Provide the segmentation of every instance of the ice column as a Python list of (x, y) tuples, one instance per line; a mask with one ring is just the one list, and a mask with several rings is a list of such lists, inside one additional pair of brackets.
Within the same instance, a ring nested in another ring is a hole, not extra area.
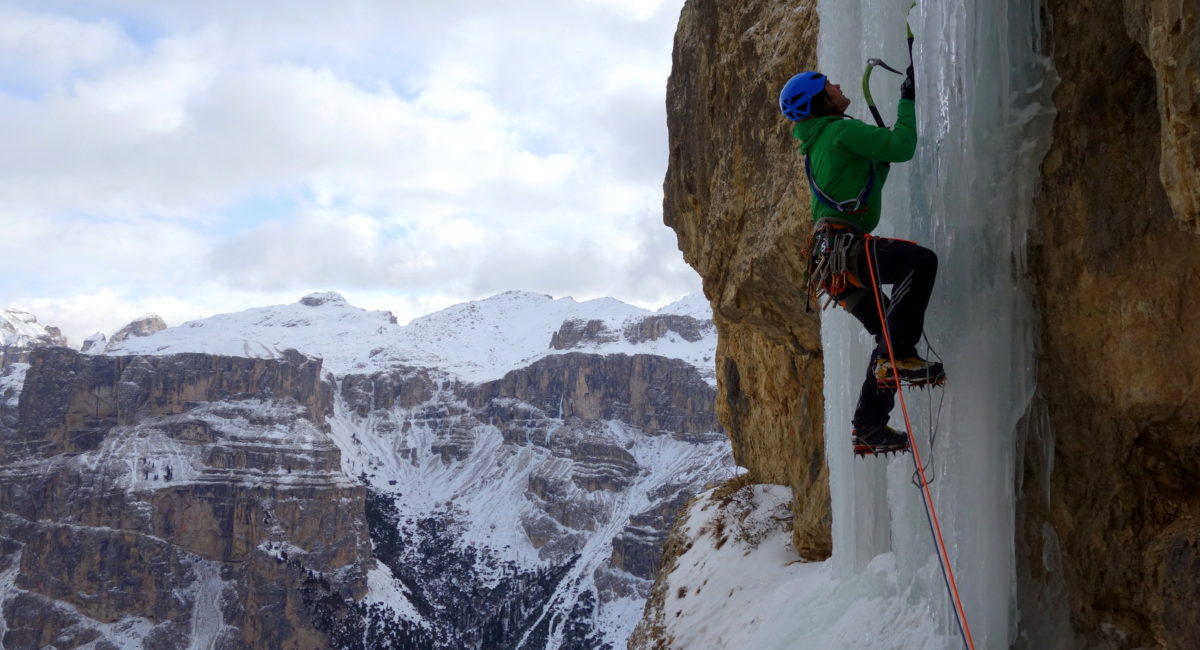
[[(1033, 389), (1033, 311), (1025, 284), (1026, 242), (1040, 162), (1050, 141), (1052, 70), (1042, 49), (1037, 0), (973, 0), (922, 4), (910, 10), (911, 0), (820, 0), (821, 34), (818, 55), (821, 67), (854, 101), (850, 114), (871, 121), (858, 87), (866, 58), (878, 56), (900, 70), (908, 64), (904, 25), (907, 15), (916, 36), (918, 151), (912, 162), (894, 166), (884, 196), (884, 215), (876, 234), (917, 240), (939, 254), (939, 276), (925, 326), (932, 347), (944, 358), (949, 378), (934, 440), (930, 425), (940, 406), (930, 393), (911, 391), (908, 404), (960, 589), (978, 648), (1008, 648), (1014, 622), (1014, 460), (1017, 423), (1027, 409)], [(855, 576), (876, 554), (894, 551), (899, 575), (934, 612), (940, 629), (957, 648), (957, 632), (918, 491), (912, 484), (913, 458), (852, 460), (849, 444), (850, 418), (872, 343), (855, 319), (837, 309), (824, 314), (827, 443), (834, 513), (834, 564), (842, 577)], [(894, 120), (900, 78), (877, 69), (872, 84), (874, 97), (889, 124)], [(891, 425), (904, 428), (898, 403)]]

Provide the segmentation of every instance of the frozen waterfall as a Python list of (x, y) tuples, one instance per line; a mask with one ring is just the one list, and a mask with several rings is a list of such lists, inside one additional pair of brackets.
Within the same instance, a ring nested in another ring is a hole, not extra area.
[[(878, 56), (902, 71), (907, 64), (904, 23), (907, 15), (914, 33), (919, 147), (913, 162), (894, 166), (885, 193), (883, 220), (876, 234), (917, 240), (937, 252), (941, 266), (925, 326), (929, 340), (945, 361), (948, 377), (935, 441), (930, 438), (930, 421), (939, 412), (938, 391), (908, 392), (908, 405), (976, 648), (1009, 648), (1017, 626), (1014, 537), (1018, 423), (1030, 407), (1034, 384), (1034, 315), (1025, 281), (1025, 251), (1041, 157), (1047, 149), (1053, 115), (1049, 99), (1055, 77), (1044, 52), (1037, 0), (981, 0), (921, 4), (910, 10), (910, 0), (821, 0), (820, 67), (855, 101), (849, 113), (871, 122), (858, 85), (866, 58)], [(878, 590), (903, 593), (910, 610), (932, 621), (933, 637), (925, 648), (959, 648), (962, 643), (936, 556), (919, 491), (911, 481), (914, 470), (912, 455), (854, 461), (849, 451), (850, 420), (872, 342), (856, 320), (841, 310), (824, 313), (827, 443), (832, 488), (834, 557), (830, 563), (842, 589), (869, 595), (882, 574), (896, 582)], [(878, 69), (871, 79), (875, 99), (889, 124), (894, 120), (900, 78)], [(890, 551), (889, 572), (867, 571)], [(891, 425), (904, 428), (898, 402)]]

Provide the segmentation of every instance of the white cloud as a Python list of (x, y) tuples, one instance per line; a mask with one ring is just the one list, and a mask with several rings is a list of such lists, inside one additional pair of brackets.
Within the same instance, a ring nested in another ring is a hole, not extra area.
[[(137, 0), (48, 0), (1, 6), (0, 51), (0, 121), (11, 134), (0, 167), (0, 306), (33, 299), (94, 306), (92, 295), (118, 301), (141, 314), (148, 296), (171, 296), (199, 312), (229, 297), (298, 299), (300, 291), (329, 288), (383, 302), (389, 289), (405, 294), (408, 306), (478, 298), (486, 292), (519, 288), (582, 298), (610, 295), (635, 302), (669, 301), (700, 286), (675, 249), (673, 234), (661, 224), (661, 184), (666, 162), (664, 94), (673, 29), (681, 0), (650, 2), (618, 0), (532, 1), (519, 10), (482, 0), (428, 3), (290, 1), (153, 3)], [(41, 92), (20, 93), (12, 85), (41, 83)], [(13, 66), (36, 71), (18, 80)], [(42, 40), (21, 38), (34, 27)]]
[(54, 89), (73, 75), (82, 74), (126, 61), (137, 55), (137, 47), (128, 41), (117, 25), (109, 21), (88, 22), (61, 15), (35, 13), (11, 6), (0, 5), (0, 68), (4, 76)]
[(585, 4), (599, 5), (619, 13), (631, 19), (640, 21), (648, 19), (661, 11), (664, 6), (674, 4), (663, 0), (585, 0)]

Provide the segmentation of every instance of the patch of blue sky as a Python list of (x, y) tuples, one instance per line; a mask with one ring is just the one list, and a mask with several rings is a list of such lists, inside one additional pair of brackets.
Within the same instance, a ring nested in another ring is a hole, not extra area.
[(123, 11), (93, 1), (63, 0), (40, 0), (32, 1), (26, 0), (16, 2), (31, 11), (42, 13), (52, 13), (73, 18), (83, 22), (93, 23), (108, 22), (118, 26), (129, 39), (144, 50), (149, 48), (159, 39), (167, 34), (166, 28), (148, 15), (140, 15)]
[[(63, 271), (56, 271), (52, 269), (37, 269), (35, 273), (26, 268), (10, 268), (0, 265), (0, 296), (8, 296), (12, 299), (19, 298), (46, 297), (84, 288), (88, 288), (89, 278), (81, 278)], [(10, 306), (0, 298), (0, 310)]]
[(524, 129), (518, 132), (519, 142), (522, 150), (536, 156), (544, 158), (554, 154), (568, 153), (564, 149), (561, 135), (545, 129)]
[(42, 99), (47, 91), (46, 87), (41, 83), (0, 67), (0, 94), (17, 99), (35, 101)]
[(357, 67), (349, 67), (339, 74), (354, 86), (367, 92), (376, 93), (386, 91), (407, 102), (415, 101), (425, 89), (424, 82), (424, 77), (405, 73), (394, 69), (365, 69)]
[(407, 101), (413, 101), (423, 92), (428, 84), (429, 73), (427, 55), (418, 52), (393, 49), (368, 48), (361, 57), (339, 70), (339, 74), (357, 87), (376, 92), (382, 87), (386, 87), (397, 96)]
[(406, 101), (414, 101), (425, 88), (428, 73), (424, 70), (425, 62), (416, 55), (401, 54), (390, 51), (373, 56), (374, 50), (368, 50), (352, 57), (332, 57), (325, 53), (290, 53), (286, 55), (277, 55), (272, 61), (276, 63), (299, 66), (316, 70), (326, 70), (338, 79), (365, 93), (373, 94), (390, 93)]
[(410, 230), (406, 227), (398, 224), (381, 211), (369, 210), (355, 205), (345, 197), (335, 197), (319, 202), (308, 192), (303, 190), (279, 190), (252, 193), (216, 210), (216, 217), (206, 222), (204, 232), (209, 235), (226, 236), (248, 230), (266, 222), (286, 222), (299, 217), (302, 211), (310, 207), (332, 212), (364, 216), (377, 220), (381, 225), (381, 230), (387, 237), (402, 236)]
[(302, 205), (310, 203), (310, 198), (300, 193), (280, 191), (250, 194), (229, 205), (218, 210), (218, 217), (213, 220), (206, 229), (208, 234), (222, 236), (235, 234), (269, 221), (286, 221), (295, 216)]

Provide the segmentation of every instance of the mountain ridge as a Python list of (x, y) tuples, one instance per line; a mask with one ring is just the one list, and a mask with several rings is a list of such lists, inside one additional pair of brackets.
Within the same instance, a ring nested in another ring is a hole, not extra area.
[(506, 372), (523, 367), (544, 356), (560, 352), (549, 348), (553, 336), (566, 321), (597, 321), (620, 333), (628, 324), (656, 315), (675, 315), (698, 320), (704, 333), (703, 339), (690, 341), (671, 336), (648, 342), (633, 342), (623, 338), (576, 348), (596, 353), (648, 353), (687, 360), (713, 382), (710, 351), (715, 345), (715, 328), (700, 320), (704, 306), (690, 296), (654, 312), (607, 297), (583, 302), (512, 290), (478, 301), (465, 302), (415, 319), (406, 325), (399, 325), (389, 311), (368, 311), (349, 304), (339, 293), (327, 292), (309, 294), (296, 303), (260, 307), (191, 321), (148, 335), (109, 343), (105, 354), (117, 355), (192, 352), (276, 359), (288, 347), (324, 360), (326, 370), (336, 375), (379, 371), (398, 366), (436, 367), (463, 381), (477, 383), (502, 377)]

